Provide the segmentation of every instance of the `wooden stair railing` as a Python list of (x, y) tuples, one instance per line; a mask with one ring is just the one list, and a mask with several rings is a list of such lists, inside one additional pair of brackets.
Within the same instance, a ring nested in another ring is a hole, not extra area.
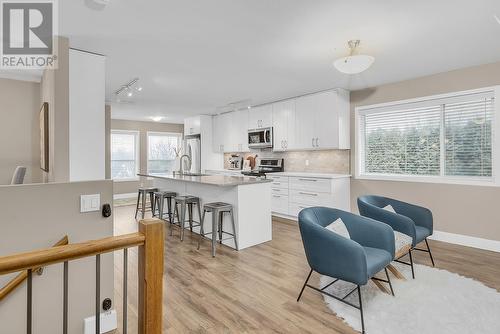
[[(11, 280), (2, 288), (0, 290), (0, 301), (1, 301), (27, 279), (28, 275), (28, 271), (24, 270)], [(68, 238), (66, 235), (51, 247), (63, 246), (61, 245), (67, 245), (68, 243)], [(39, 274), (41, 274), (40, 269), (41, 271), (42, 267), (38, 267), (33, 269), (34, 272), (39, 272)]]
[(127, 328), (126, 310), (127, 306), (126, 288), (127, 284), (127, 249), (138, 245), (138, 334), (162, 334), (163, 283), (164, 225), (159, 219), (146, 219), (139, 222), (139, 232), (84, 242), (64, 245), (39, 250), (0, 257), (0, 275), (27, 270), (28, 287), (27, 292), (28, 307), (27, 326), (27, 333), (31, 333), (32, 272), (37, 268), (60, 263), (64, 264), (63, 332), (67, 333), (68, 297), (67, 293), (68, 261), (96, 255), (96, 333), (100, 333), (100, 297), (99, 293), (100, 279), (100, 254), (121, 250), (124, 250), (124, 264), (123, 333), (126, 334)]

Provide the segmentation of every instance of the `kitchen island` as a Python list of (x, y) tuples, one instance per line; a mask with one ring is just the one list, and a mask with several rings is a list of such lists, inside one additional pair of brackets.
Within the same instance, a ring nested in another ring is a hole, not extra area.
[[(212, 202), (225, 202), (233, 205), (234, 216), (239, 250), (272, 240), (271, 197), (271, 180), (260, 179), (252, 177), (238, 176), (208, 175), (200, 175), (196, 176), (167, 173), (163, 174), (138, 174), (139, 176), (153, 179), (154, 186), (161, 190), (175, 191), (180, 195), (190, 195), (199, 197), (202, 204)], [(211, 232), (211, 214), (206, 214), (204, 227), (206, 233)], [(224, 231), (232, 232), (229, 216), (225, 216), (224, 223)], [(235, 248), (234, 240), (230, 239), (222, 242), (227, 246)], [(194, 220), (198, 221), (196, 208), (193, 213)], [(199, 234), (198, 227), (192, 230)], [(209, 243), (205, 243), (207, 248)]]

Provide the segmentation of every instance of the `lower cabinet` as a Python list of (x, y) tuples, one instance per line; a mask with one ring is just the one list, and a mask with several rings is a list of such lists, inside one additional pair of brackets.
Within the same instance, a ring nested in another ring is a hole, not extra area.
[(276, 214), (296, 218), (301, 210), (311, 207), (318, 206), (322, 206), (340, 209), (350, 211), (350, 177), (334, 178), (298, 177), (294, 176), (275, 176), (267, 174), (273, 181), (271, 185), (271, 202), (272, 212)]
[(276, 193), (272, 190), (271, 199), (271, 205), (272, 211), (280, 214), (287, 215), (289, 210), (289, 196)]

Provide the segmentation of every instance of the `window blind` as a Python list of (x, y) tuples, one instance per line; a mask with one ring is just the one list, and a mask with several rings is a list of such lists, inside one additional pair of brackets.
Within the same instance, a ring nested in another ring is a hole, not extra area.
[(360, 112), (360, 131), (363, 131), (362, 153), (362, 173), (368, 174), (381, 175), (436, 176), (460, 178), (492, 178), (492, 132), (495, 106), (494, 91), (481, 91), (428, 99), (398, 104), (393, 104), (368, 108)]
[(424, 107), (409, 107), (367, 114), (364, 119), (365, 131), (365, 171), (369, 173), (384, 174), (427, 175), (440, 175), (440, 105), (431, 105)]
[(445, 145), (445, 175), (454, 176), (492, 177), (492, 145), (491, 141), (492, 137), (492, 122), (494, 106), (494, 99), (491, 95), (490, 97), (477, 98), (467, 101), (445, 104), (444, 109)]

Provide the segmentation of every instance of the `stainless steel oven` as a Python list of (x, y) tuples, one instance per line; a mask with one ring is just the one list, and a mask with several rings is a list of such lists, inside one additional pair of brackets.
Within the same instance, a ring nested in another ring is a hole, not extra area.
[(248, 130), (248, 148), (273, 148), (273, 127), (268, 127), (270, 128), (265, 128)]

